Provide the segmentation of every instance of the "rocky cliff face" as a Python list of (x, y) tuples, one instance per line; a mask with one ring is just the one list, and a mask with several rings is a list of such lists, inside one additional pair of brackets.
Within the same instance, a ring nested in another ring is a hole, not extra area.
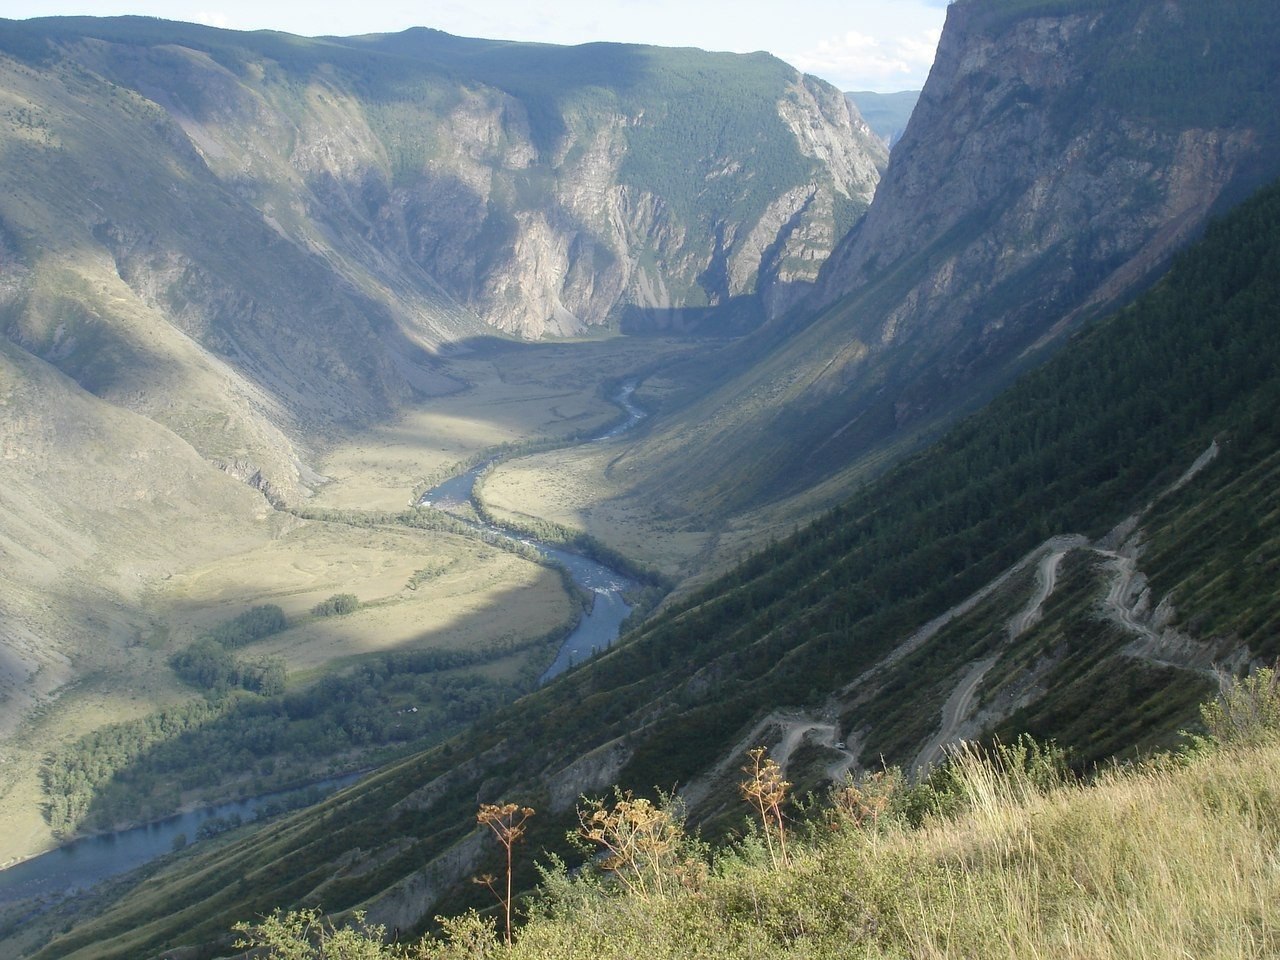
[[(1181, 123), (1137, 97), (1127, 100), (1096, 73), (1099, 58), (1150, 55), (1159, 35), (1187, 28), (1180, 3), (1115, 6), (1080, 4), (1072, 14), (1031, 16), (1004, 23), (987, 17), (976, 3), (954, 5), (933, 71), (883, 188), (883, 199), (828, 265), (815, 305), (831, 303), (900, 264), (927, 242), (939, 251), (880, 324), (876, 339), (888, 344), (914, 328), (935, 328), (982, 311), (980, 338), (1012, 323), (1045, 329), (1036, 319), (1053, 315), (1055, 325), (1088, 305), (1114, 298), (1165, 259), (1200, 227), (1227, 187), (1257, 158), (1264, 116), (1215, 118), (1206, 124)], [(1015, 283), (1030, 270), (1038, 279), (1019, 304), (991, 309), (987, 295)]]
[[(952, 5), (933, 71), (868, 213), (823, 264), (819, 281), (795, 315), (773, 335), (786, 341), (746, 375), (708, 400), (691, 417), (715, 437), (685, 433), (704, 453), (690, 455), (674, 432), (653, 440), (663, 466), (686, 471), (674, 497), (697, 503), (711, 476), (732, 475), (731, 498), (715, 502), (726, 509), (800, 490), (981, 400), (1083, 319), (1123, 300), (1153, 278), (1214, 213), (1280, 170), (1276, 149), (1280, 19), (1265, 2), (1246, 2), (1221, 11), (1176, 0), (1003, 5), (962, 0)], [(744, 476), (742, 463), (760, 463)]]
[(381, 418), (415, 397), (456, 388), (433, 357), (439, 347), (495, 329), (524, 338), (571, 335), (608, 322), (653, 326), (710, 314), (729, 302), (750, 301), (755, 318), (789, 304), (788, 286), (808, 280), (871, 198), (886, 158), (882, 148), (836, 91), (766, 55), (740, 56), (604, 44), (567, 48), (470, 41), (420, 29), (396, 36), (325, 42), (229, 32), (137, 18), (7, 22), (0, 43), (1, 228), (10, 239), (0, 270), (5, 295), (0, 327), (14, 343), (54, 364), (92, 393), (162, 422), (213, 461), (279, 501), (297, 500), (308, 490), (307, 450), (335, 430)]
[[(730, 81), (738, 70), (768, 74), (768, 83), (747, 102), (747, 112), (770, 131), (776, 164), (766, 190), (753, 186), (759, 175), (737, 129), (706, 138), (695, 156), (670, 138), (678, 121), (664, 97), (677, 94), (684, 63), (651, 68), (655, 90), (621, 96), (612, 92), (588, 106), (565, 110), (553, 138), (540, 132), (529, 111), (540, 109), (529, 97), (503, 90), (502, 70), (496, 64), (484, 87), (466, 90), (445, 113), (422, 118), (421, 162), (394, 171), (357, 155), (341, 171), (322, 171), (328, 194), (323, 215), (372, 233), (382, 253), (423, 271), (454, 299), (498, 329), (523, 337), (572, 335), (615, 320), (627, 308), (649, 311), (712, 307), (769, 290), (768, 308), (777, 311), (775, 286), (815, 278), (817, 268), (872, 196), (887, 156), (833, 88), (776, 64), (709, 58), (710, 68)], [(621, 48), (600, 53), (607, 58), (648, 56), (643, 50)], [(638, 150), (671, 152), (671, 157), (635, 159)], [(708, 199), (682, 204), (682, 195), (697, 191)]]

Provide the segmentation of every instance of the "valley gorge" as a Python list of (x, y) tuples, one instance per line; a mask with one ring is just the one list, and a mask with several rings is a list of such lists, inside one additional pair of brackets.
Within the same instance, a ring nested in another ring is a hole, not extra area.
[[(509, 334), (527, 339), (636, 325), (649, 332), (727, 310), (749, 327), (767, 310), (761, 289), (807, 279), (869, 200), (887, 155), (837, 92), (765, 55), (744, 58), (609, 44), (574, 50), (472, 42), (425, 30), (394, 37), (303, 44), (141, 19), (5, 23), (4, 186), (0, 239), (5, 359), (7, 506), (5, 730), (12, 732), (92, 677), (154, 661), (164, 675), (171, 588), (195, 572), (283, 542), (306, 552), (335, 550), (323, 580), (338, 569), (341, 526), (317, 533), (279, 507), (347, 505), (345, 490), (318, 469), (344, 442), (433, 398), (457, 397), (468, 390), (466, 357)], [(383, 507), (406, 508), (421, 477), (488, 445), (538, 436), (544, 422), (533, 418), (447, 436), (398, 478)], [(550, 401), (539, 412), (554, 434), (586, 427), (613, 408), (584, 380), (575, 411)], [(144, 691), (91, 697), (97, 717), (125, 717), (183, 695), (162, 678)], [(535, 635), (568, 618), (570, 604), (534, 566), (516, 579), (536, 586), (538, 612), (520, 625)], [(42, 842), (39, 808), (21, 787), (23, 813), (6, 858)], [(370, 562), (462, 574), (452, 546), (425, 567), (407, 555)], [(691, 101), (687, 92), (708, 75), (745, 97)], [(436, 586), (464, 606), (486, 595), (482, 581)], [(215, 603), (245, 603), (271, 586), (216, 587)], [(742, 163), (760, 129), (766, 130), (767, 177)], [(704, 202), (683, 186), (687, 168), (700, 165), (713, 196)], [(724, 127), (680, 140), (701, 124), (698, 111), (724, 109)], [(623, 362), (638, 367), (665, 350), (638, 345)], [(78, 425), (30, 416), (59, 408)], [(514, 610), (483, 629), (509, 630)], [(445, 606), (428, 618), (434, 624), (455, 615)], [(562, 91), (557, 77), (581, 77)]]
[[(1227, 16), (1185, 4), (1069, 4), (1019, 16), (987, 4), (952, 4), (934, 68), (868, 213), (837, 247), (802, 308), (756, 332), (757, 360), (695, 400), (697, 411), (676, 430), (656, 430), (633, 457), (636, 486), (658, 487), (650, 478), (662, 475), (663, 509), (729, 517), (767, 502), (786, 512), (786, 502), (827, 488), (836, 500), (869, 462), (919, 442), (959, 409), (971, 409), (1009, 379), (1053, 350), (1087, 318), (1099, 316), (1148, 284), (1207, 220), (1274, 176), (1277, 128), (1270, 109), (1276, 89), (1269, 35), (1250, 33), (1260, 20), (1253, 6), (1233, 7)], [(1240, 99), (1223, 98), (1221, 76), (1240, 68)]]
[[(1177, 0), (961, 0), (951, 5), (933, 72), (892, 155), (841, 92), (772, 58), (610, 44), (558, 47), (456, 38), (436, 31), (311, 40), (133, 18), (0, 21), (0, 712), (2, 861), (166, 811), (377, 767), (318, 807), (193, 846), (96, 899), (0, 909), (0, 940), (23, 957), (229, 956), (232, 922), (311, 904), (408, 933), (482, 902), (465, 880), (491, 866), (475, 805), (518, 797), (538, 808), (532, 845), (559, 852), (579, 798), (621, 789), (678, 791), (691, 821), (717, 838), (737, 831), (736, 778), (746, 749), (768, 744), (798, 787), (817, 790), (879, 761), (923, 773), (956, 738), (1056, 738), (1084, 766), (1170, 746), (1220, 680), (1276, 655), (1273, 288), (1276, 157), (1280, 19), (1256, 0), (1214, 12)], [(540, 689), (536, 680), (592, 598), (534, 552), (474, 535), (474, 517), (593, 556), (636, 579), (620, 642)], [(418, 503), (427, 489), (493, 459), (457, 519)], [(625, 382), (647, 416), (629, 432), (588, 444), (620, 419), (613, 397)], [(204, 691), (177, 672), (193, 650), (231, 671)], [(275, 631), (227, 641), (244, 617), (277, 608)], [(288, 685), (269, 694), (251, 686), (277, 667)], [(74, 780), (74, 817), (55, 797)]]

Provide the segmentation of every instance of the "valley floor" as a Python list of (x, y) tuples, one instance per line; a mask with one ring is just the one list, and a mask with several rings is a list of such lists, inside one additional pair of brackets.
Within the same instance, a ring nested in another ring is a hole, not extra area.
[[(0, 601), (0, 615), (16, 628), (26, 623), (48, 662), (34, 675), (35, 663), (6, 662), (14, 686), (32, 695), (3, 698), (5, 736), (0, 752), (0, 864), (40, 853), (56, 843), (43, 817), (40, 773), (46, 752), (109, 724), (134, 720), (199, 698), (173, 674), (167, 659), (217, 625), (263, 603), (280, 606), (291, 628), (236, 651), (242, 657), (283, 657), (292, 689), (374, 654), (429, 650), (471, 652), (499, 645), (522, 652), (482, 668), (489, 680), (513, 684), (544, 654), (529, 644), (573, 622), (577, 610), (559, 575), (545, 567), (457, 532), (406, 528), (386, 519), (411, 507), (424, 487), (484, 452), (588, 437), (620, 415), (608, 396), (613, 384), (643, 375), (698, 346), (675, 340), (617, 338), (574, 343), (524, 344), (495, 340), (471, 345), (446, 361), (450, 373), (465, 389), (406, 409), (398, 419), (331, 443), (314, 465), (325, 480), (303, 507), (328, 519), (311, 521), (268, 509), (254, 494), (203, 465), (230, 494), (210, 503), (198, 531), (180, 522), (157, 526), (146, 513), (132, 521), (111, 463), (86, 465), (79, 481), (100, 489), (125, 514), (112, 520), (120, 553), (110, 562), (64, 558), (57, 540), (44, 547), (65, 570), (54, 592), (41, 583), (21, 584)], [(361, 607), (346, 617), (316, 619), (310, 610), (326, 596), (354, 593)], [(71, 480), (49, 477), (46, 489), (66, 488)]]

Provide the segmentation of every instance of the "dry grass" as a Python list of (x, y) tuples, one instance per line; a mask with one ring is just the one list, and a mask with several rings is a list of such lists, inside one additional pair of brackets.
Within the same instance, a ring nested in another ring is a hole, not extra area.
[(518, 524), (529, 519), (544, 519), (587, 533), (634, 560), (674, 575), (683, 574), (714, 545), (714, 535), (708, 530), (693, 528), (661, 517), (608, 475), (608, 463), (618, 452), (617, 444), (601, 444), (540, 454), (507, 461), (485, 477), (481, 486), (484, 503), (497, 518)]
[[(451, 946), (428, 945), (413, 957), (548, 960), (630, 958), (852, 958), (940, 960), (1148, 960), (1152, 958), (1255, 960), (1280, 956), (1280, 746), (1271, 744), (1104, 774), (1091, 786), (1072, 784), (1041, 793), (1024, 778), (1002, 776), (973, 756), (961, 760), (958, 780), (970, 803), (966, 812), (913, 829), (892, 817), (870, 824), (834, 813), (823, 828), (795, 845), (788, 865), (772, 862), (758, 837), (700, 870), (670, 868), (661, 889), (608, 893), (590, 876), (553, 875), (545, 890), (545, 908), (520, 931), (512, 947), (500, 943), (492, 926), (473, 914), (445, 924), (457, 939)], [(677, 866), (700, 854), (671, 837)], [(369, 957), (389, 957), (392, 952), (359, 937)], [(298, 957), (318, 956), (297, 942)]]
[(767, 540), (770, 532), (789, 533), (791, 526), (779, 531), (758, 524), (754, 518), (742, 518), (722, 528), (670, 514), (652, 497), (627, 486), (626, 471), (614, 462), (625, 449), (625, 440), (612, 443), (552, 451), (506, 461), (484, 477), (480, 490), (485, 505), (497, 519), (520, 524), (530, 519), (545, 519), (586, 533), (632, 559), (679, 579), (699, 574), (706, 579), (725, 570)]
[[(833, 838), (801, 847), (791, 868), (731, 868), (704, 893), (683, 899), (656, 938), (666, 946), (699, 941), (715, 944), (706, 956), (997, 958), (1026, 960), (1147, 960), (1158, 957), (1248, 960), (1280, 956), (1280, 792), (1280, 747), (1214, 754), (1183, 767), (1171, 763), (1139, 773), (1108, 773), (1092, 786), (1070, 785), (1042, 795), (970, 760), (960, 775), (975, 803), (969, 813), (916, 830), (899, 827), (870, 832), (846, 828)], [(541, 957), (535, 925), (520, 956)], [(590, 926), (590, 920), (569, 917), (569, 926)], [(654, 957), (677, 953), (658, 948)]]
[[(173, 579), (161, 604), (169, 608), (176, 635), (183, 640), (258, 603), (277, 603), (298, 625), (245, 649), (249, 654), (268, 653), (285, 657), (291, 671), (309, 671), (352, 656), (403, 648), (468, 648), (504, 638), (519, 641), (541, 636), (570, 618), (573, 609), (558, 575), (544, 567), (462, 537), (396, 528), (359, 528), (327, 523), (307, 523), (279, 540), (247, 554), (225, 558)], [(337, 592), (355, 593), (362, 607), (349, 616), (312, 620), (307, 614), (316, 603)]]
[(915, 897), (901, 904), (899, 921), (914, 957), (973, 956), (1115, 960), (1160, 957), (1260, 958), (1280, 955), (1280, 859), (1276, 856), (1280, 834), (1280, 750), (1273, 748), (1221, 753), (1185, 768), (1169, 766), (1138, 776), (1110, 773), (1094, 786), (1065, 788), (1046, 796), (1026, 795), (975, 766), (965, 773), (980, 799), (970, 816), (902, 837), (942, 867), (935, 882), (917, 888)]

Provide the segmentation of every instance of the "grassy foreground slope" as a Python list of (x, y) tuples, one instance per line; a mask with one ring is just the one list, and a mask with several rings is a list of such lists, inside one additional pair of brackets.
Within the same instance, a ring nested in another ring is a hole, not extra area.
[[(331, 913), (365, 907), (373, 920), (407, 930), (431, 917), (436, 903), (478, 867), (483, 851), (473, 830), (475, 801), (517, 798), (541, 810), (530, 845), (555, 847), (572, 821), (575, 798), (617, 783), (632, 789), (686, 784), (723, 760), (737, 770), (736, 745), (774, 708), (821, 709), (919, 627), (970, 596), (1052, 535), (1079, 534), (1092, 544), (1171, 487), (1215, 439), (1221, 453), (1198, 474), (1143, 515), (1151, 529), (1142, 569), (1173, 607), (1169, 614), (1194, 648), (1274, 656), (1280, 595), (1256, 585), (1280, 556), (1280, 442), (1274, 412), (1280, 404), (1280, 344), (1275, 335), (1280, 293), (1280, 186), (1271, 186), (1216, 226), (1142, 302), (1078, 335), (1062, 354), (977, 415), (821, 520), (651, 623), (604, 656), (513, 705), (443, 749), (412, 758), (270, 831), (249, 835), (161, 871), (94, 920), (51, 942), (39, 956), (131, 956), (169, 944), (202, 942), (221, 936), (231, 922), (272, 908), (322, 904)], [(1008, 670), (1039, 684), (1036, 664), (1143, 663), (1114, 648), (1113, 626), (1090, 615), (1088, 598), (1069, 604), (1077, 631), (1066, 642), (1050, 639)], [(1095, 728), (1131, 726), (1145, 734), (1173, 730), (1194, 717), (1194, 698), (1175, 711), (1147, 712), (1187, 670), (1143, 672), (1147, 694), (1131, 699), (1125, 686), (1098, 700)], [(938, 680), (903, 659), (867, 688), (899, 705), (913, 703)], [(943, 665), (969, 660), (955, 633), (941, 630), (915, 654)], [(1059, 689), (1041, 685), (1035, 705), (1064, 708)], [(713, 793), (693, 812), (703, 817), (730, 799)], [(909, 762), (919, 745), (905, 742), (887, 759)], [(1061, 733), (1048, 709), (1038, 728), (1047, 736)], [(1047, 603), (1039, 630), (1062, 622)]]
[[(621, 861), (618, 872), (567, 877), (553, 869), (524, 912), (531, 914), (511, 945), (503, 945), (490, 920), (471, 915), (448, 921), (444, 937), (400, 947), (384, 946), (377, 930), (346, 930), (326, 944), (326, 958), (593, 958), (827, 958), (952, 957), (1125, 958), (1172, 957), (1263, 958), (1280, 952), (1280, 920), (1273, 909), (1280, 883), (1274, 864), (1280, 809), (1272, 784), (1280, 773), (1280, 747), (1273, 740), (1108, 772), (1089, 785), (1057, 778), (1041, 755), (1024, 765), (988, 761), (975, 750), (962, 755), (948, 771), (945, 803), (921, 814), (922, 789), (907, 790), (893, 775), (841, 787), (796, 831), (784, 864), (756, 834), (735, 846), (709, 853), (666, 829), (658, 845), (642, 830), (639, 856)], [(322, 955), (304, 935), (299, 916), (257, 922), (247, 942), (270, 944), (298, 960)]]

